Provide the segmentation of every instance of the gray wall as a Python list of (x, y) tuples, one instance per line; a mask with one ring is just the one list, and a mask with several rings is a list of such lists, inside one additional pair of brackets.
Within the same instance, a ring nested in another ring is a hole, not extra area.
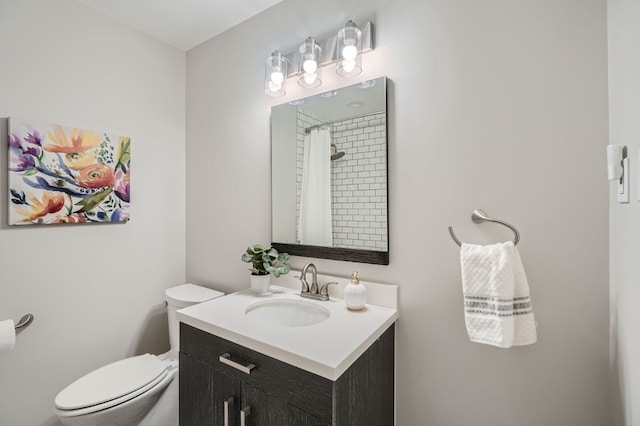
[(638, 201), (640, 192), (638, 168), (639, 164), (640, 131), (638, 116), (640, 112), (640, 86), (638, 78), (640, 71), (637, 48), (640, 37), (640, 2), (632, 0), (608, 0), (609, 75), (610, 143), (627, 145), (631, 164), (631, 204), (618, 204), (615, 197), (614, 184), (611, 184), (610, 199), (610, 233), (611, 337), (612, 394), (614, 411), (614, 425), (619, 426), (631, 426), (640, 424), (640, 336), (638, 329), (640, 314), (636, 303), (640, 295), (638, 259), (640, 248), (640, 205)]
[[(376, 50), (364, 57), (363, 80), (384, 75), (389, 76), (389, 138), (390, 266), (379, 266), (313, 259), (321, 272), (345, 275), (358, 268), (363, 279), (400, 285), (400, 318), (397, 331), (397, 397), (398, 425), (459, 426), (609, 425), (608, 390), (608, 272), (607, 191), (603, 152), (607, 137), (606, 1), (602, 0), (461, 0), (327, 1), (287, 0), (187, 53), (187, 278), (229, 292), (249, 286), (248, 274), (239, 257), (248, 244), (270, 241), (270, 177), (269, 106), (351, 83), (326, 70), (323, 85), (313, 93), (289, 84), (290, 94), (276, 101), (262, 94), (264, 58), (275, 49), (292, 52), (309, 34), (322, 38), (340, 28), (347, 19), (375, 21)], [(505, 350), (470, 343), (465, 333), (457, 247), (448, 236), (447, 225), (453, 225), (463, 240), (484, 243), (511, 238), (508, 230), (490, 224), (474, 225), (469, 218), (474, 207), (513, 222), (522, 232), (520, 251), (528, 274), (540, 337), (536, 345)], [(294, 266), (300, 267), (310, 259), (294, 258)]]
[[(185, 164), (185, 54), (137, 32), (91, 9), (69, 0), (1, 0), (0, 8), (0, 167), (3, 171), (0, 180), (0, 319), (17, 318), (28, 312), (35, 314), (35, 321), (17, 337), (17, 345), (13, 351), (0, 353), (0, 424), (9, 426), (38, 426), (58, 424), (53, 415), (53, 399), (61, 389), (82, 375), (109, 362), (148, 351), (157, 353), (168, 349), (166, 313), (162, 305), (164, 288), (184, 282)], [(131, 221), (127, 224), (21, 227), (7, 227), (6, 140), (6, 117), (14, 116), (104, 131), (131, 136), (132, 174), (131, 186), (132, 196)]]

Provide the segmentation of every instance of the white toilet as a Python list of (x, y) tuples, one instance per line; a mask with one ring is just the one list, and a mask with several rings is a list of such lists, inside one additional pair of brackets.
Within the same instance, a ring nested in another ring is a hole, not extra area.
[[(176, 310), (222, 296), (223, 293), (207, 288), (191, 284), (186, 284), (170, 288), (165, 291), (168, 313), (169, 331), (171, 350), (163, 355), (145, 354), (124, 359), (104, 366), (80, 378), (61, 391), (55, 398), (55, 412), (62, 423), (68, 426), (136, 426), (144, 420), (156, 425), (164, 423), (161, 419), (150, 420), (145, 417), (177, 373), (178, 367), (179, 339), (179, 323), (176, 317)], [(156, 416), (169, 416), (168, 411), (174, 410), (173, 416), (177, 419), (177, 392), (170, 392), (165, 396), (172, 397), (172, 401), (159, 400), (159, 404), (170, 404), (176, 408), (155, 411), (148, 414)]]

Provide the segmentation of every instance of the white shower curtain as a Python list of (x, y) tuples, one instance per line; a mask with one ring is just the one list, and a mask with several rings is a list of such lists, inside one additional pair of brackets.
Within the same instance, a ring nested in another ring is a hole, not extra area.
[(298, 230), (298, 238), (302, 244), (324, 246), (332, 246), (331, 182), (330, 158), (331, 154), (331, 139), (330, 130), (316, 129), (305, 135), (302, 174), (302, 187), (301, 191)]

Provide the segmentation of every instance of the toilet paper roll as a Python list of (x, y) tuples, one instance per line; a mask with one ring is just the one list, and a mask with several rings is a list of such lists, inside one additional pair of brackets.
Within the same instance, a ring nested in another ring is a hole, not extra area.
[(10, 350), (14, 348), (15, 344), (15, 326), (13, 320), (9, 319), (9, 320), (0, 321), (0, 351)]

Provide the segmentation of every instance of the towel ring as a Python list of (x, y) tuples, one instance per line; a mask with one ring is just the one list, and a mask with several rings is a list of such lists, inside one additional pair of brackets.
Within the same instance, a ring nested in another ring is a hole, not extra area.
[[(487, 221), (497, 223), (507, 227), (513, 231), (515, 235), (513, 242), (514, 245), (517, 245), (520, 239), (520, 234), (516, 227), (504, 221), (489, 217), (482, 209), (477, 209), (473, 211), (471, 218), (473, 222), (477, 224)], [(462, 242), (458, 239), (453, 230), (452, 226), (449, 226), (448, 229), (451, 236), (458, 246), (462, 246)]]

